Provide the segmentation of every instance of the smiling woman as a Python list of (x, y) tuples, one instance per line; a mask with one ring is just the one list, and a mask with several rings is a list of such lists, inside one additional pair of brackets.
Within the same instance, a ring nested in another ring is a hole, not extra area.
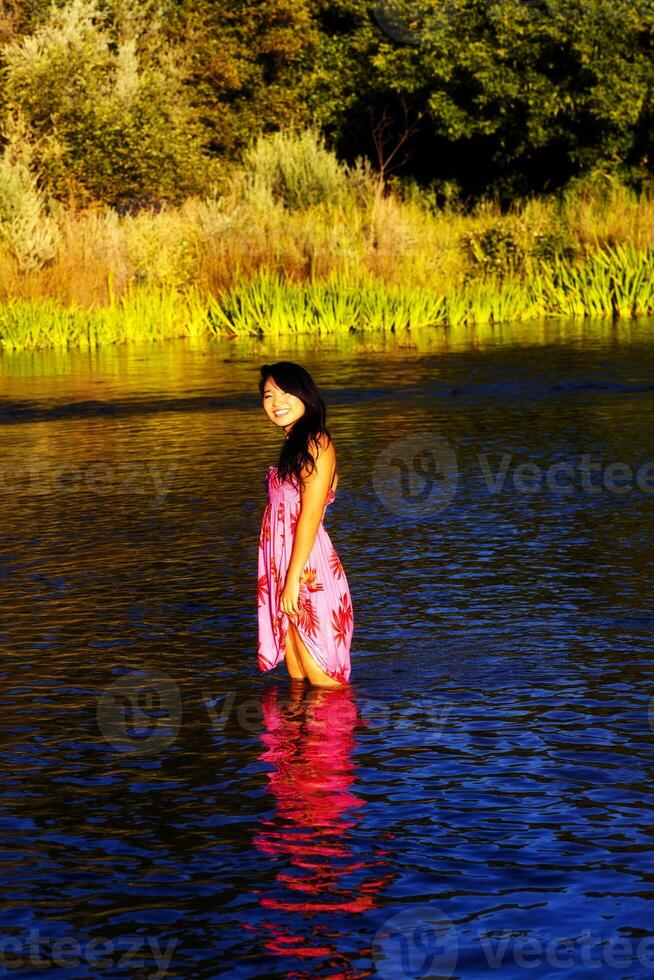
[(277, 466), (270, 466), (266, 475), (267, 502), (263, 516), (259, 541), (258, 566), (258, 659), (260, 670), (269, 670), (285, 659), (290, 677), (319, 686), (341, 686), (349, 681), (353, 617), (349, 587), (340, 561), (322, 521), (327, 506), (334, 500), (337, 482), (335, 449), (326, 425), (326, 407), (309, 372), (291, 361), (262, 366), (259, 386), (264, 410), (271, 423), (284, 430), (284, 441)]

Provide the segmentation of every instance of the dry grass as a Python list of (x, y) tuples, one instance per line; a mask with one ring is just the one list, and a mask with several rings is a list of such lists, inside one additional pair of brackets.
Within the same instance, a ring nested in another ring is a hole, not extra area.
[(193, 286), (205, 295), (219, 295), (232, 286), (248, 282), (265, 269), (295, 282), (324, 280), (334, 275), (350, 281), (372, 278), (394, 285), (450, 292), (477, 275), (516, 273), (515, 261), (524, 275), (540, 263), (560, 254), (574, 261), (603, 246), (630, 245), (641, 251), (654, 248), (654, 200), (638, 197), (617, 184), (599, 194), (580, 193), (558, 200), (531, 200), (515, 206), (505, 215), (489, 202), (468, 213), (450, 209), (435, 211), (393, 194), (383, 197), (371, 191), (367, 197), (320, 203), (304, 210), (288, 210), (265, 195), (229, 196), (210, 200), (189, 199), (182, 207), (122, 216), (102, 207), (82, 212), (60, 208), (55, 214), (60, 235), (55, 257), (36, 268), (24, 269), (6, 246), (0, 247), (0, 303), (15, 299), (50, 298), (65, 306), (102, 307), (137, 284), (183, 291)]

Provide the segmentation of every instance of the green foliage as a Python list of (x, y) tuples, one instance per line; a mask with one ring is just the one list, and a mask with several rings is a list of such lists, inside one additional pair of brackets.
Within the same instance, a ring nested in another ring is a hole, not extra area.
[(390, 188), (405, 202), (414, 204), (422, 210), (428, 213), (436, 213), (444, 209), (453, 212), (462, 207), (461, 196), (461, 190), (456, 181), (434, 179), (427, 185), (422, 185), (412, 177), (404, 177), (392, 176), (389, 182)]
[(366, 17), (366, 5), (354, 0), (320, 4), (326, 25), (329, 12), (338, 7), (340, 15), (321, 48), (323, 62), (317, 76), (326, 82), (324, 119), (339, 133), (343, 146), (349, 147), (380, 118), (392, 119), (385, 152), (389, 153), (406, 128), (407, 116), (420, 121), (408, 144), (413, 155), (408, 168), (428, 179), (458, 179), (467, 193), (483, 194), (494, 188), (507, 197), (533, 189), (551, 189), (573, 177), (600, 168), (635, 181), (652, 172), (651, 124), (654, 117), (654, 4), (629, 0), (448, 0), (447, 4), (424, 0), (388, 0), (372, 5), (372, 16)]
[(189, 290), (183, 295), (171, 289), (140, 286), (107, 306), (95, 311), (76, 307), (64, 308), (54, 300), (15, 300), (0, 308), (0, 348), (8, 351), (75, 348), (84, 349), (107, 345), (134, 342), (160, 342), (176, 338), (195, 339), (202, 336), (211, 336), (214, 332), (206, 304), (195, 291)]
[(60, 237), (56, 222), (48, 212), (46, 204), (30, 168), (31, 152), (25, 141), (21, 122), (17, 121), (5, 131), (6, 145), (0, 157), (0, 243), (15, 260), (20, 271), (25, 272), (41, 267), (55, 256)]
[(295, 283), (265, 269), (253, 281), (232, 287), (219, 298), (204, 298), (194, 289), (181, 293), (168, 289), (139, 286), (101, 310), (66, 309), (51, 301), (13, 301), (0, 309), (0, 349), (13, 350), (78, 347), (83, 348), (137, 341), (158, 342), (176, 337), (265, 336), (385, 331), (404, 333), (418, 328), (496, 323), (552, 317), (627, 317), (654, 314), (654, 254), (626, 247), (601, 249), (577, 265), (558, 258), (539, 267), (527, 280), (511, 277), (499, 280), (490, 275), (467, 282), (443, 295), (412, 286), (393, 286), (365, 276), (355, 279), (336, 275), (323, 282)]
[(242, 189), (248, 197), (261, 199), (280, 204), (290, 210), (300, 210), (321, 204), (339, 203), (347, 191), (348, 181), (347, 169), (340, 163), (334, 153), (328, 150), (320, 136), (313, 131), (307, 130), (302, 132), (279, 132), (267, 137), (260, 136), (245, 154), (242, 168), (238, 176)]
[[(524, 261), (524, 254), (512, 230), (507, 228), (500, 224), (496, 224), (479, 231), (472, 231), (464, 235), (464, 241), (474, 262), (475, 267), (486, 273), (490, 273), (502, 276), (513, 273), (517, 268), (521, 267)], [(473, 270), (472, 275), (477, 273)]]
[(227, 183), (226, 164), (234, 165), (258, 136), (313, 127), (348, 161), (366, 157), (388, 176), (412, 177), (432, 195), (435, 206), (500, 194), (504, 203), (533, 190), (548, 192), (594, 173), (614, 174), (635, 187), (646, 188), (654, 169), (654, 4), (649, 0), (352, 0), (59, 0), (10, 0), (0, 18), (0, 95), (6, 111), (26, 113), (44, 187), (84, 205), (98, 199), (122, 208), (175, 200)]
[(640, 252), (631, 246), (600, 249), (588, 256), (583, 263), (571, 264), (559, 258), (542, 266), (530, 284), (535, 303), (546, 308), (550, 314), (568, 317), (583, 316), (609, 316), (620, 317), (643, 316), (654, 311), (654, 251)]
[(537, 261), (549, 261), (560, 258), (570, 261), (576, 253), (568, 231), (563, 228), (556, 228), (549, 231), (535, 233), (533, 246), (530, 254)]
[(632, 247), (600, 249), (583, 262), (576, 265), (559, 257), (532, 270), (530, 277), (495, 276), (487, 268), (443, 296), (414, 286), (393, 286), (364, 276), (355, 281), (336, 275), (323, 282), (299, 283), (286, 281), (283, 277), (264, 269), (253, 281), (232, 287), (212, 306), (210, 317), (217, 329), (232, 335), (266, 335), (368, 331), (400, 331), (439, 325), (482, 324), (556, 316), (610, 316), (621, 317), (642, 316), (654, 311), (654, 252), (640, 252)]
[(170, 4), (166, 29), (169, 37), (183, 47), (190, 67), (194, 103), (201, 108), (203, 120), (210, 133), (212, 152), (236, 160), (257, 135), (291, 127), (300, 127), (310, 122), (308, 100), (313, 87), (316, 48), (319, 34), (314, 15), (315, 2), (307, 0), (178, 0)]
[(59, 198), (73, 197), (78, 203), (105, 202), (115, 206), (131, 206), (168, 201), (178, 202), (205, 185), (208, 162), (202, 151), (204, 134), (184, 88), (184, 64), (176, 50), (158, 39), (156, 7), (125, 0), (103, 10), (96, 0), (72, 0), (64, 6), (52, 5), (46, 20), (30, 35), (7, 42), (2, 53), (6, 67), (5, 96), (9, 112), (22, 112), (29, 123), (30, 137), (39, 150), (39, 170), (45, 184)]

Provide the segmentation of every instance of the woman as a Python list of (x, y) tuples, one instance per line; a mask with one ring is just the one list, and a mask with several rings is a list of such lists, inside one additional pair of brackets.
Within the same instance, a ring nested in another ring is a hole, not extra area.
[(261, 367), (259, 386), (264, 411), (271, 423), (285, 432), (277, 466), (269, 466), (266, 476), (267, 503), (263, 514), (258, 553), (258, 661), (261, 671), (271, 670), (284, 658), (291, 679), (306, 680), (315, 686), (338, 687), (348, 683), (350, 675), (350, 650), (353, 631), (353, 616), (350, 593), (344, 570), (323, 523), (324, 511), (334, 498), (337, 482), (335, 449), (326, 425), (326, 407), (309, 372), (293, 362), (283, 361)]

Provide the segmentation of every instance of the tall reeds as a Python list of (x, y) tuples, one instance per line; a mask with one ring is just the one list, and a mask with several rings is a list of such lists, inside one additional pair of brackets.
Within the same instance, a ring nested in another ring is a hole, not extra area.
[(370, 277), (355, 279), (335, 273), (324, 281), (294, 281), (265, 269), (249, 282), (229, 287), (220, 297), (210, 296), (193, 287), (182, 292), (170, 288), (141, 286), (131, 290), (95, 311), (78, 307), (65, 308), (51, 300), (13, 300), (0, 308), (0, 343), (5, 350), (78, 347), (183, 338), (261, 336), (379, 331), (401, 332), (424, 327), (476, 325), (552, 317), (630, 317), (654, 314), (654, 253), (619, 247), (599, 250), (577, 266), (561, 259), (543, 263), (527, 277), (471, 280), (444, 293), (421, 286), (399, 285)]
[(4, 204), (0, 210), (0, 345), (5, 351), (22, 347), (79, 346), (149, 339), (255, 334), (328, 333), (356, 330), (405, 330), (423, 326), (494, 323), (554, 316), (630, 317), (654, 314), (654, 199), (636, 195), (614, 182), (550, 198), (517, 202), (506, 214), (489, 201), (468, 211), (451, 203), (441, 208), (415, 188), (382, 194), (376, 176), (361, 162), (349, 169), (336, 162), (314, 134), (294, 134), (255, 145), (223, 195), (129, 215), (101, 207), (78, 212), (47, 203), (23, 171), (0, 170), (0, 202), (29, 196), (38, 203), (37, 220), (54, 230), (51, 246), (38, 252), (38, 236), (28, 223), (11, 224), (21, 207)]

